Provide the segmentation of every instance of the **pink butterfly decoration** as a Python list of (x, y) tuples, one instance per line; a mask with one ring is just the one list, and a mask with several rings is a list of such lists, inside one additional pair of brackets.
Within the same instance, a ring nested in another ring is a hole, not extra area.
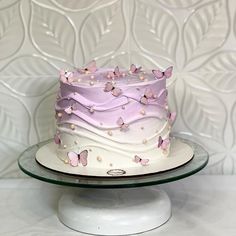
[(175, 121), (176, 117), (176, 112), (168, 112), (167, 115), (167, 117), (169, 121), (171, 124)]
[(111, 82), (107, 82), (105, 85), (104, 91), (107, 92), (111, 92), (113, 96), (117, 97), (118, 96), (122, 93), (122, 90), (120, 88), (116, 87), (114, 87), (114, 86)]
[(144, 95), (141, 97), (140, 102), (145, 105), (148, 104), (148, 99), (149, 99), (153, 98), (153, 94), (151, 90), (152, 89), (146, 89)]
[(173, 66), (168, 67), (165, 71), (157, 70), (152, 70), (152, 71), (154, 75), (157, 79), (167, 78), (167, 79), (171, 77), (173, 68)]
[(143, 159), (141, 158), (137, 155), (135, 155), (134, 160), (136, 163), (139, 163), (143, 166), (147, 165), (149, 161), (149, 159)]
[(54, 136), (54, 140), (55, 144), (59, 144), (57, 145), (61, 144), (61, 139), (59, 134), (57, 132)]
[(74, 167), (78, 166), (80, 162), (83, 166), (86, 166), (87, 164), (87, 160), (88, 152), (89, 151), (85, 150), (83, 151), (79, 154), (76, 153), (71, 151), (72, 152), (68, 152), (67, 155), (68, 156), (70, 165)]
[(133, 73), (137, 73), (141, 72), (142, 67), (140, 66), (141, 67), (137, 67), (133, 64), (131, 64), (130, 69), (131, 72)]
[(83, 74), (90, 73), (95, 73), (97, 69), (96, 62), (97, 61), (93, 60), (87, 64), (85, 68), (79, 69), (78, 70), (79, 72)]
[(117, 121), (117, 123), (119, 126), (121, 131), (127, 130), (127, 129), (129, 125), (125, 123), (124, 122), (121, 116)]
[(61, 70), (60, 73), (60, 80), (64, 83), (72, 83), (74, 78), (72, 77), (74, 76), (73, 73), (74, 72), (72, 72)]
[(72, 114), (73, 110), (73, 108), (74, 107), (70, 106), (64, 110), (67, 114)]
[(121, 75), (121, 73), (118, 66), (116, 66), (114, 70), (115, 71), (109, 71), (107, 75), (108, 78), (120, 77)]
[(170, 143), (170, 142), (169, 138), (165, 139), (162, 139), (161, 135), (160, 137), (159, 135), (158, 144), (158, 148), (161, 148), (162, 150), (166, 150), (168, 147)]

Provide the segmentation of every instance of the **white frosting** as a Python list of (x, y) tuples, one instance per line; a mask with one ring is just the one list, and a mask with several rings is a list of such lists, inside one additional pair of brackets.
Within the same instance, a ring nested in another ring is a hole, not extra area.
[(158, 138), (160, 135), (164, 139), (169, 137), (170, 127), (168, 122), (164, 119), (161, 120), (157, 118), (145, 118), (138, 120), (130, 125), (127, 131), (122, 131), (118, 128), (109, 130), (101, 130), (90, 125), (85, 122), (81, 122), (81, 126), (75, 126), (72, 131), (70, 124), (65, 124), (57, 127), (61, 137), (62, 142), (57, 150), (57, 154), (60, 159), (66, 162), (68, 159), (67, 154), (70, 150), (79, 153), (84, 150), (88, 150), (88, 166), (85, 168), (104, 168), (110, 166), (113, 168), (122, 169), (128, 166), (133, 167), (142, 164), (134, 162), (134, 156), (137, 155), (141, 158), (149, 159), (148, 165), (155, 164), (159, 159), (167, 156), (169, 151), (169, 147), (165, 152), (160, 148), (157, 147)]

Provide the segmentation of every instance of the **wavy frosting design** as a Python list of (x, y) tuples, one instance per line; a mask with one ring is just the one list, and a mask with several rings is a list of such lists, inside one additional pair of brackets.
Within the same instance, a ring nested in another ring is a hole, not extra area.
[[(155, 165), (156, 160), (167, 157), (169, 150), (169, 136), (171, 125), (175, 118), (175, 113), (170, 113), (168, 109), (167, 100), (166, 79), (170, 77), (172, 72), (172, 66), (163, 71), (159, 70), (145, 71), (131, 64), (130, 70), (121, 70), (117, 67), (114, 69), (103, 68), (99, 70), (93, 60), (86, 68), (81, 69), (71, 72), (61, 71), (60, 82), (60, 88), (55, 106), (57, 123), (57, 132), (55, 136), (55, 142), (58, 146), (57, 153), (58, 157), (67, 164), (71, 164), (72, 168), (96, 168), (103, 169), (107, 173), (112, 169), (121, 169), (125, 174), (126, 168), (136, 168), (138, 170), (148, 165)], [(81, 153), (86, 150), (86, 165), (79, 163), (82, 158)], [(76, 162), (70, 158), (78, 158), (77, 167), (72, 164)]]

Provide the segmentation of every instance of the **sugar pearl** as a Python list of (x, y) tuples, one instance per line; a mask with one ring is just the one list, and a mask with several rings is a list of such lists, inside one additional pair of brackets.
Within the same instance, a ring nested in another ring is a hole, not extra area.
[(93, 113), (94, 111), (94, 109), (92, 107), (89, 109), (90, 113)]
[(144, 80), (144, 76), (140, 75), (142, 76), (139, 76), (140, 81), (141, 80)]
[(156, 100), (157, 96), (156, 94), (152, 96), (154, 97), (152, 98), (155, 98)]
[(109, 79), (112, 77), (108, 74), (107, 77)]
[(142, 109), (140, 112), (140, 114), (145, 115), (146, 114), (145, 110)]
[(65, 164), (68, 164), (69, 162), (66, 158), (64, 161)]
[(82, 80), (80, 78), (76, 80), (79, 82)]
[(103, 159), (99, 156), (97, 156), (97, 161), (101, 162), (102, 160)]
[(166, 105), (165, 108), (166, 109), (168, 110), (168, 105)]
[(109, 136), (112, 136), (112, 131), (109, 130), (108, 133)]
[(163, 151), (164, 156), (165, 155), (167, 154), (167, 150), (165, 148)]
[(66, 149), (67, 147), (67, 145), (63, 145), (63, 148)]
[(145, 139), (143, 139), (143, 144), (146, 144), (147, 142), (147, 140)]
[(125, 77), (127, 75), (124, 73), (122, 73), (122, 77)]
[(91, 75), (90, 78), (93, 79), (95, 78), (94, 75)]
[(91, 80), (89, 84), (91, 85), (89, 86), (91, 86), (95, 85), (94, 84), (93, 80), (92, 82)]
[(127, 73), (132, 74), (132, 71), (128, 70), (130, 71)]
[(76, 140), (73, 142), (76, 144), (80, 143)]
[(71, 124), (70, 127), (73, 131), (75, 129), (75, 125), (73, 124)]

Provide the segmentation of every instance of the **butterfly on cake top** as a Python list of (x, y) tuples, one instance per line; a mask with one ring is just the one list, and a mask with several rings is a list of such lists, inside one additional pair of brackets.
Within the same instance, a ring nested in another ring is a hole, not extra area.
[[(125, 173), (132, 169), (139, 171), (146, 167), (148, 171), (149, 166), (157, 165), (158, 171), (158, 163), (162, 161), (164, 162), (168, 155), (171, 144), (170, 134), (171, 128), (176, 117), (176, 113), (169, 110), (167, 100), (167, 95), (166, 80), (172, 76), (173, 66), (163, 70), (159, 69), (145, 70), (140, 66), (132, 65), (127, 69), (121, 69), (117, 66), (114, 68), (98, 68), (94, 60), (84, 67), (73, 71), (60, 70), (60, 88), (55, 106), (57, 131), (54, 140), (57, 147), (57, 157), (73, 168), (100, 168), (106, 173)], [(112, 169), (121, 171), (111, 171)]]

